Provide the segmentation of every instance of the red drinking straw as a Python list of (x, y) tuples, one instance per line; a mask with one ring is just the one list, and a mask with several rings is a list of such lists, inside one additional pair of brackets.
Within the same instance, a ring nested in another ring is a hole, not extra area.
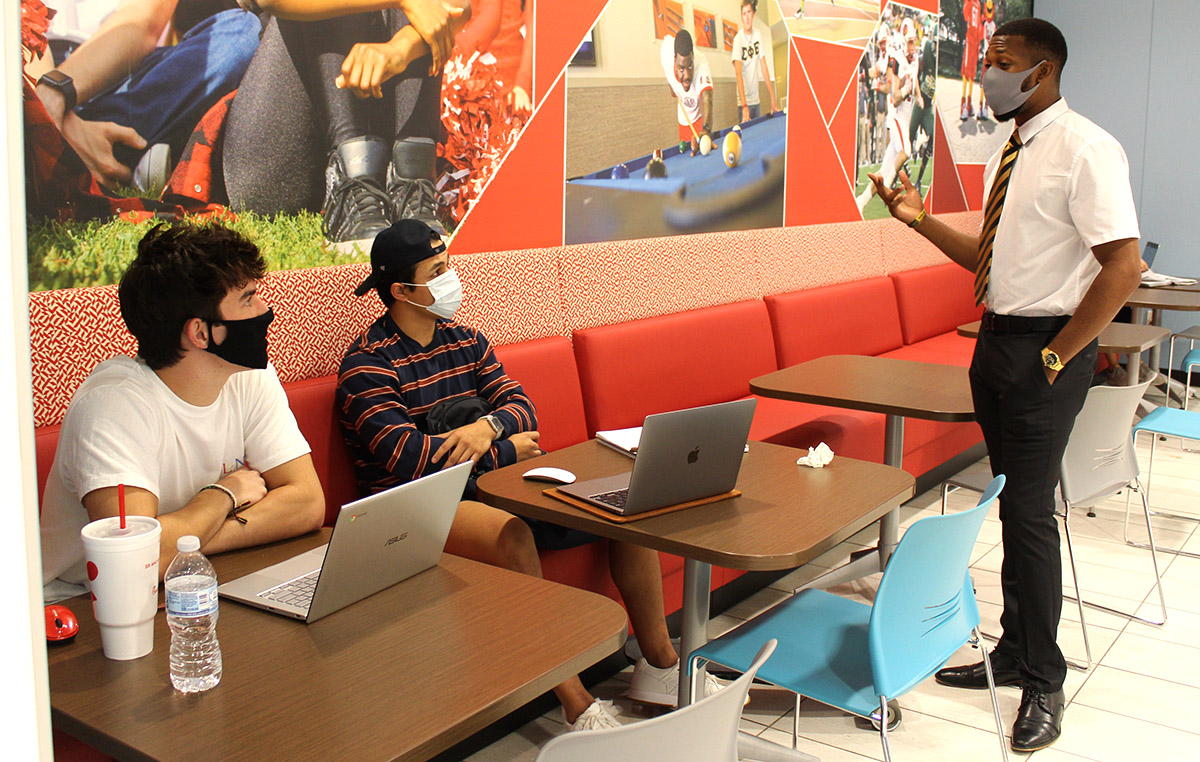
[(125, 484), (118, 484), (119, 513), (120, 525), (120, 529), (126, 529), (126, 516), (125, 493)]

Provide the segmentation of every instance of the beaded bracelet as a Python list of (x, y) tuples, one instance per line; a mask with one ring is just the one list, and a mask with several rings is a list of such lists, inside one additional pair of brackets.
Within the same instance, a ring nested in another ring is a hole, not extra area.
[(246, 524), (247, 520), (238, 513), (245, 507), (238, 504), (235, 494), (228, 488), (223, 485), (212, 483), (201, 488), (200, 492), (211, 489), (220, 491), (224, 493), (230, 498), (232, 506), (227, 516), (233, 518), (241, 524)]

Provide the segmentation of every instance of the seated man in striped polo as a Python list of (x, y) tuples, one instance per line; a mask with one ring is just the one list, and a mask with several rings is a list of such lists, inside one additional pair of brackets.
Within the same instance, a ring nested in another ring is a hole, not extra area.
[[(339, 372), (337, 403), (343, 433), (354, 461), (358, 480), (364, 492), (376, 492), (471, 459), (480, 471), (501, 467), (539, 455), (536, 409), (518, 382), (508, 377), (482, 332), (453, 321), (462, 299), (462, 287), (437, 233), (423, 222), (406, 218), (378, 235), (371, 248), (372, 273), (356, 290), (357, 297), (374, 288), (388, 310), (349, 347)], [(657, 551), (625, 543), (609, 542), (610, 571), (624, 601), (644, 655), (635, 668), (629, 697), (642, 702), (673, 705), (677, 702), (678, 660), (665, 624), (660, 568)], [(447, 552), (540, 577), (539, 549), (564, 549), (597, 540), (594, 536), (533, 520), (524, 520), (469, 498), (460, 504), (446, 547)], [(615, 727), (611, 705), (592, 698), (576, 677), (554, 689), (563, 706), (563, 720), (568, 730)], [(441, 402), (476, 398), (485, 401), (490, 413), (441, 435), (431, 434), (430, 413)], [(707, 694), (720, 688), (710, 677)], [(473, 480), (465, 497), (473, 498)]]

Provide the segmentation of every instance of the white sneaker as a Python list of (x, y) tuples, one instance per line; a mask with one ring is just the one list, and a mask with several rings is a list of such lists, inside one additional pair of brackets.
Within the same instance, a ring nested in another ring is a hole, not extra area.
[[(655, 668), (644, 659), (640, 658), (635, 666), (628, 695), (631, 700), (643, 703), (674, 707), (678, 706), (679, 663), (667, 668)], [(706, 673), (703, 698), (710, 696), (725, 687), (725, 683)]]
[(563, 723), (567, 732), (596, 730), (620, 727), (620, 723), (615, 719), (620, 710), (611, 703), (597, 698), (579, 715), (574, 723), (568, 722), (564, 710), (562, 715)]

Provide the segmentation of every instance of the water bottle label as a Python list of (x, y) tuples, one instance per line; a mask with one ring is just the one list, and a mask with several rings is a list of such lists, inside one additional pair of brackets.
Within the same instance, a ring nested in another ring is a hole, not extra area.
[(168, 586), (166, 590), (166, 607), (168, 614), (173, 616), (190, 617), (199, 617), (213, 614), (217, 611), (218, 603), (217, 587), (215, 583), (213, 585), (204, 589), (195, 591), (183, 591), (173, 590)]

